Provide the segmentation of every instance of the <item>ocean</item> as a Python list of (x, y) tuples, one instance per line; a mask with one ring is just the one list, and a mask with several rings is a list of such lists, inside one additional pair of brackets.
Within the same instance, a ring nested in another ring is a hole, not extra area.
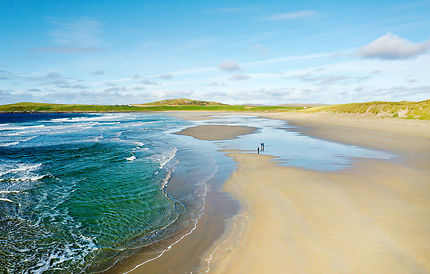
[[(150, 245), (184, 229), (192, 230), (202, 212), (205, 197), (211, 179), (217, 171), (216, 161), (224, 157), (213, 144), (173, 134), (191, 123), (165, 115), (124, 113), (120, 114), (81, 114), (51, 113), (25, 114), (0, 114), (0, 268), (12, 272), (43, 272), (47, 270), (78, 272), (82, 271), (95, 272), (107, 269), (120, 259), (129, 256), (142, 247)], [(170, 192), (168, 183), (173, 173), (183, 178)]]

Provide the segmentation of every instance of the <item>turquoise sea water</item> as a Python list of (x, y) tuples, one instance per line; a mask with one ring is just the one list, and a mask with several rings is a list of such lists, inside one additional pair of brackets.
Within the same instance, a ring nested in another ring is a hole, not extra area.
[[(153, 244), (180, 231), (192, 231), (203, 211), (207, 190), (220, 189), (222, 183), (234, 169), (234, 162), (222, 154), (218, 149), (232, 149), (255, 153), (260, 141), (265, 143), (265, 154), (273, 155), (279, 164), (324, 171), (339, 170), (351, 166), (355, 158), (369, 158), (386, 159), (392, 156), (386, 153), (317, 139), (294, 132), (286, 122), (247, 116), (222, 116), (204, 121), (189, 122), (166, 115), (125, 113), (99, 114), (0, 114), (0, 270), (11, 272), (97, 272), (107, 269), (120, 260), (131, 255), (142, 247), (149, 246), (154, 249), (154, 257), (161, 252)], [(186, 127), (203, 124), (241, 125), (258, 127), (257, 132), (231, 140), (210, 142), (196, 140), (191, 137), (172, 134)], [(173, 175), (176, 179), (173, 184), (167, 184)]]
[[(13, 272), (25, 271), (42, 272), (46, 270), (95, 271), (106, 269), (118, 260), (133, 253), (138, 248), (153, 243), (170, 235), (199, 217), (207, 187), (206, 182), (214, 174), (216, 167), (213, 157), (217, 150), (209, 143), (200, 144), (192, 139), (180, 140), (183, 136), (170, 134), (189, 124), (185, 121), (162, 115), (136, 114), (0, 114), (0, 268)], [(189, 173), (199, 171), (198, 177), (190, 178), (172, 193), (166, 191), (167, 182), (174, 171), (184, 174), (187, 168)], [(207, 156), (196, 161), (195, 154), (198, 149)]]

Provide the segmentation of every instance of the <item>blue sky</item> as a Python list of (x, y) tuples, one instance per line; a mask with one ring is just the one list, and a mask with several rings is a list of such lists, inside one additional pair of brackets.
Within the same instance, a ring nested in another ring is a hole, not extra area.
[(422, 100), (430, 98), (430, 1), (185, 1), (72, 1), (2, 0), (0, 12), (0, 104), (24, 101), (63, 103), (117, 104), (141, 103), (170, 98), (187, 98), (235, 103), (279, 104), (294, 103), (340, 103), (382, 100)]

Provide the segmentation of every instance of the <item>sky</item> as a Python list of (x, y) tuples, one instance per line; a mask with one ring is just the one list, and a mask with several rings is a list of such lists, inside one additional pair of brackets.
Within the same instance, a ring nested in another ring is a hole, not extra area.
[(150, 0), (138, 1), (24, 0), (0, 0), (0, 104), (23, 102), (102, 104), (133, 104), (173, 98), (186, 98), (236, 104), (343, 103), (373, 101), (418, 101), (430, 98), (430, 1), (271, 1), (185, 1)]

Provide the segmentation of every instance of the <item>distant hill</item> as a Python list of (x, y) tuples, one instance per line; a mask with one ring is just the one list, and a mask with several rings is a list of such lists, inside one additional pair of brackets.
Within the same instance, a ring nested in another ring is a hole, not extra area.
[(220, 105), (227, 105), (222, 103), (209, 101), (203, 101), (187, 99), (183, 98), (178, 98), (180, 99), (168, 99), (140, 105), (133, 105), (136, 106), (149, 106), (147, 105), (154, 106), (180, 106), (189, 105), (199, 106)]
[(190, 111), (243, 111), (250, 112), (255, 111), (257, 112), (262, 111), (266, 112), (271, 111), (289, 111), (303, 109), (299, 107), (263, 106), (230, 105), (214, 102), (183, 99), (176, 99), (172, 100), (166, 100), (140, 105), (92, 105), (70, 104), (57, 104), (41, 103), (23, 102), (14, 104), (0, 105), (0, 112), (139, 112), (162, 111), (179, 111), (183, 110)]
[(430, 99), (425, 101), (415, 102), (404, 101), (398, 102), (387, 102), (379, 101), (363, 103), (356, 103), (333, 105), (314, 107), (306, 110), (302, 110), (302, 112), (320, 112), (322, 111), (336, 113), (365, 114), (372, 115), (379, 118), (400, 118), (413, 119), (430, 120)]

